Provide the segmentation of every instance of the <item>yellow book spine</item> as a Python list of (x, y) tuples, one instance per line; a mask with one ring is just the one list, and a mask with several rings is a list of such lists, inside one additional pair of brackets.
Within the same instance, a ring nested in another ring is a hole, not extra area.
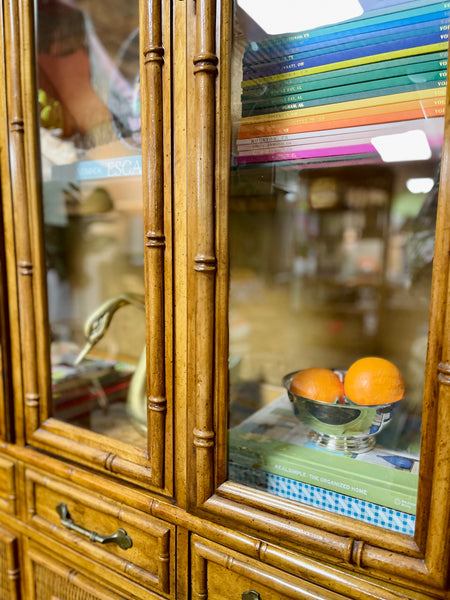
[(265, 123), (282, 120), (299, 118), (310, 115), (317, 115), (369, 107), (374, 106), (381, 106), (413, 100), (420, 100), (445, 96), (446, 92), (446, 88), (435, 88), (428, 90), (421, 90), (368, 98), (364, 99), (353, 100), (336, 104), (329, 104), (315, 107), (296, 109), (296, 110), (250, 116), (241, 119), (241, 125), (256, 123)]
[(439, 43), (388, 52), (332, 63), (284, 73), (243, 81), (241, 85), (244, 88), (268, 82), (285, 80), (297, 77), (330, 71), (348, 67), (357, 66), (377, 62), (410, 56), (447, 50), (448, 46), (448, 42), (439, 42)]

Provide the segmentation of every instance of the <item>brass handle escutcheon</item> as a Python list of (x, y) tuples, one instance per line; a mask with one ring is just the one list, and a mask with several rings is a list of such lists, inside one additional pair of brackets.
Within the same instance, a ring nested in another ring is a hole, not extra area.
[(132, 546), (132, 540), (124, 529), (119, 528), (117, 532), (108, 536), (103, 536), (93, 531), (91, 531), (76, 524), (70, 517), (67, 505), (63, 501), (57, 505), (56, 509), (61, 519), (61, 524), (68, 529), (76, 532), (90, 539), (90, 541), (96, 542), (101, 544), (116, 543), (121, 548), (125, 550)]
[(242, 593), (241, 600), (262, 600), (260, 594), (257, 592), (253, 590), (251, 590)]

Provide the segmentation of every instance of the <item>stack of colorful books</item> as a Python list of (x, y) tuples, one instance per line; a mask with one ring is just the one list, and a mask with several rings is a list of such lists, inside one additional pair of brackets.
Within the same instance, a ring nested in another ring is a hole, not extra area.
[[(447, 77), (448, 24), (450, 13), (450, 3), (416, 0), (402, 2), (362, 0), (365, 10), (361, 16), (341, 23), (292, 34), (279, 35), (248, 44), (243, 59), (242, 114), (237, 145), (236, 165), (284, 161), (321, 162), (355, 159), (375, 159), (380, 157), (370, 140), (376, 136), (402, 132), (408, 129), (425, 129), (432, 150), (441, 151)], [(438, 124), (428, 122), (437, 117)]]

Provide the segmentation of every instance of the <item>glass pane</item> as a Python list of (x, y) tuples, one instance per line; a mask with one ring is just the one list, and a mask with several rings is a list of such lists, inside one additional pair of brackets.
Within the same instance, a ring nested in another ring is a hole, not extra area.
[(38, 103), (44, 202), (45, 238), (51, 346), (54, 417), (121, 440), (142, 448), (146, 447), (145, 424), (144, 363), (139, 359), (145, 355), (142, 195), (141, 171), (138, 2), (79, 0), (39, 0), (37, 4), (37, 37)]
[(410, 535), (414, 533), (420, 453), (421, 420), (440, 160), (443, 138), (448, 36), (448, 4), (381, 0), (296, 2), (284, 1), (264, 17), (263, 9), (274, 5), (264, 1), (241, 0), (236, 4), (232, 68), (232, 145), (229, 210), (230, 264), (230, 412), (229, 479), (284, 497)]

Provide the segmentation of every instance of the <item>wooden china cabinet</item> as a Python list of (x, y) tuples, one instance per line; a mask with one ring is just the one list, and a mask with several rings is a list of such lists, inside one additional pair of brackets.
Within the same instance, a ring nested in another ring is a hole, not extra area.
[[(251, 4), (204, 0), (2, 0), (1, 111), (0, 354), (3, 375), (0, 388), (0, 594), (2, 600), (260, 599), (355, 600), (449, 599), (450, 589), (450, 339), (449, 335), (450, 155), (446, 92), (449, 3), (360, 0), (337, 18), (324, 6), (320, 21), (310, 21), (312, 7), (302, 2), (300, 23), (272, 31), (253, 14)], [(365, 407), (343, 397), (330, 405), (288, 395), (289, 374), (315, 366), (334, 370), (344, 383), (346, 370), (359, 358), (375, 356), (396, 364), (405, 382), (404, 398)], [(391, 151), (399, 138), (414, 152), (425, 141), (426, 153), (386, 158), (380, 144), (387, 139)], [(272, 5), (269, 26), (280, 13), (298, 12), (292, 6)], [(407, 191), (409, 180), (430, 182), (429, 189)]]

